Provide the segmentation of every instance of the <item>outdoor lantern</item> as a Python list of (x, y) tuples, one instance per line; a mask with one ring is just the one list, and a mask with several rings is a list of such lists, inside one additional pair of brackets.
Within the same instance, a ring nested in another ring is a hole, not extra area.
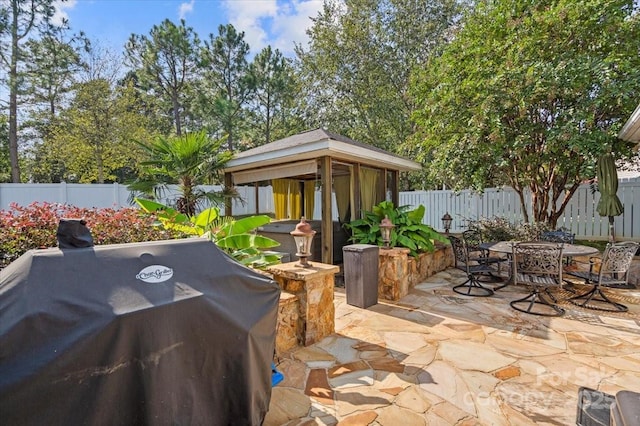
[(444, 216), (441, 218), (445, 232), (445, 234), (449, 234), (449, 231), (451, 227), (452, 222), (452, 218), (448, 212), (446, 212)]
[(381, 231), (381, 234), (383, 242), (383, 249), (390, 249), (391, 231), (395, 226), (385, 214), (385, 218), (381, 222), (379, 226)]
[(311, 246), (313, 238), (316, 233), (302, 216), (300, 221), (296, 226), (295, 230), (290, 232), (294, 239), (297, 251), (295, 256), (299, 257), (300, 261), (296, 266), (307, 268), (313, 266), (307, 262), (307, 257), (311, 256)]

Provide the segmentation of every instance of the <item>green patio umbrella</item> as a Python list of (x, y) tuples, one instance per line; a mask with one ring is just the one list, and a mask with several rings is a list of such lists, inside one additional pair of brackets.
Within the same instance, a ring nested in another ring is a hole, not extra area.
[(600, 156), (598, 160), (597, 167), (598, 188), (601, 195), (597, 208), (598, 213), (602, 216), (608, 216), (609, 220), (609, 242), (615, 242), (614, 229), (614, 216), (620, 216), (623, 212), (623, 207), (621, 202), (617, 195), (618, 185), (618, 177), (614, 159), (610, 152)]

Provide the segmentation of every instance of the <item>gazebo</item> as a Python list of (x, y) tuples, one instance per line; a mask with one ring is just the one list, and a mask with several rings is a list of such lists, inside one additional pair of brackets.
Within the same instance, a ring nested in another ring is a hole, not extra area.
[(638, 106), (624, 125), (620, 132), (619, 131), (618, 137), (623, 140), (635, 143), (636, 147), (640, 149), (640, 103)]
[[(373, 206), (387, 199), (398, 205), (399, 177), (400, 171), (417, 171), (421, 169), (420, 164), (370, 145), (359, 142), (323, 129), (314, 129), (236, 154), (227, 164), (225, 170), (225, 185), (230, 186), (253, 185), (255, 189), (255, 214), (261, 213), (258, 194), (259, 187), (271, 185), (274, 199), (275, 220), (297, 221), (303, 216), (312, 221), (316, 188), (320, 188), (321, 212), (320, 233), (322, 263), (333, 264), (334, 234), (334, 200), (340, 224), (359, 218), (363, 211), (371, 210)], [(233, 215), (231, 203), (226, 203), (225, 215)]]

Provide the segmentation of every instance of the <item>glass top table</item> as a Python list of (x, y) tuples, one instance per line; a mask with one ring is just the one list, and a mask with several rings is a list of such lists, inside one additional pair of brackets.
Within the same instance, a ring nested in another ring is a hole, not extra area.
[[(564, 243), (562, 252), (563, 256), (568, 256), (572, 257), (581, 256), (587, 256), (599, 253), (599, 249), (585, 245), (569, 244)], [(518, 241), (499, 241), (501, 242), (485, 243), (480, 244), (479, 247), (486, 250), (503, 253), (512, 253), (513, 249), (513, 245)]]

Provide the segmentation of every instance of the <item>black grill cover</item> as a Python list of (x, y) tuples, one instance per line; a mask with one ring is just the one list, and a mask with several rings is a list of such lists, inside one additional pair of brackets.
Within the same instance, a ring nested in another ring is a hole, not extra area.
[(110, 425), (155, 424), (260, 425), (266, 415), (271, 395), (271, 362), (273, 358), (277, 312), (280, 290), (275, 282), (238, 264), (206, 239), (189, 239), (103, 246), (68, 250), (51, 249), (30, 251), (0, 272), (0, 423), (10, 425)]

